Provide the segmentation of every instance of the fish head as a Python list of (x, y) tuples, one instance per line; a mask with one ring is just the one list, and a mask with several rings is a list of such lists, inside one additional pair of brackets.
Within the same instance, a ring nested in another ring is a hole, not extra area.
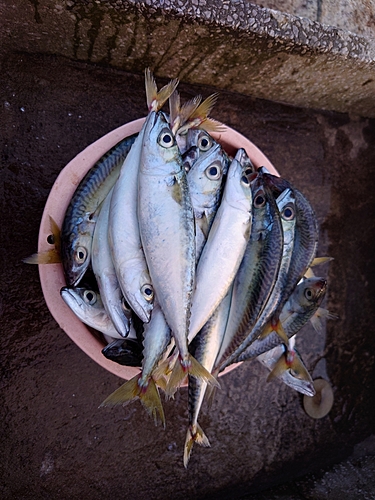
[(190, 194), (197, 202), (206, 206), (211, 206), (215, 201), (219, 195), (225, 173), (227, 169), (222, 150), (220, 145), (217, 142), (216, 145), (204, 154), (199, 157), (192, 167), (187, 176)]
[(295, 310), (313, 307), (316, 308), (320, 305), (326, 293), (327, 287), (327, 279), (320, 277), (312, 277), (310, 278), (304, 278), (297, 286), (293, 295), (293, 298), (295, 303), (294, 310)]
[(263, 176), (257, 175), (251, 183), (252, 196), (253, 228), (252, 230), (255, 238), (262, 238), (264, 232), (270, 229), (272, 222), (271, 203), (270, 198), (271, 194), (269, 190), (265, 188), (263, 178)]
[[(92, 232), (88, 230), (86, 231), (82, 225), (79, 233), (72, 232), (66, 246), (62, 246), (62, 260), (66, 281), (68, 286), (77, 286), (90, 265), (90, 257), (92, 245)], [(88, 225), (94, 225), (88, 223), (85, 228), (88, 229)]]
[(60, 294), (64, 301), (70, 308), (80, 319), (83, 317), (92, 316), (104, 310), (104, 306), (99, 293), (91, 289), (83, 287), (64, 287), (60, 290)]
[(200, 153), (204, 153), (208, 151), (215, 146), (216, 142), (210, 135), (209, 133), (204, 130), (200, 129), (189, 129), (187, 133), (187, 148), (196, 147)]
[(242, 211), (249, 212), (251, 215), (252, 193), (250, 180), (245, 174), (241, 165), (235, 156), (232, 161), (229, 167), (228, 173), (223, 196), (228, 204)]
[(143, 147), (140, 165), (140, 169), (144, 175), (163, 176), (173, 175), (182, 171), (182, 161), (175, 137), (165, 116), (162, 112), (151, 112), (146, 119), (143, 142)]

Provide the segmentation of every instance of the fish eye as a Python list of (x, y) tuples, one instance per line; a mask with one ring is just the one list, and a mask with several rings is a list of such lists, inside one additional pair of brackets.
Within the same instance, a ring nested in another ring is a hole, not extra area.
[(160, 145), (165, 148), (169, 148), (173, 146), (175, 141), (173, 136), (170, 130), (168, 129), (163, 129), (160, 133), (157, 140), (159, 144)]
[(146, 301), (150, 302), (153, 300), (154, 294), (153, 288), (151, 284), (146, 284), (141, 287), (141, 292)]
[(248, 178), (247, 179), (246, 175), (243, 175), (241, 178), (241, 183), (246, 186), (248, 186), (250, 184)]
[(97, 296), (95, 292), (90, 290), (85, 290), (83, 295), (84, 299), (84, 300), (87, 304), (91, 305), (95, 304), (97, 300)]
[(211, 148), (212, 144), (212, 138), (206, 135), (202, 135), (204, 136), (199, 137), (197, 144), (199, 149), (203, 152), (207, 151)]
[(253, 170), (251, 168), (247, 168), (245, 171), (245, 175), (248, 176), (252, 174), (253, 174)]
[(205, 171), (205, 173), (208, 179), (213, 180), (219, 180), (221, 177), (222, 172), (220, 166), (214, 163), (213, 162)]
[(76, 263), (81, 264), (82, 264), (86, 261), (87, 255), (87, 251), (85, 247), (80, 246), (80, 247), (77, 248), (75, 252), (75, 259)]
[(286, 206), (285, 206), (281, 213), (281, 217), (285, 220), (290, 221), (288, 220), (293, 220), (295, 216), (295, 212), (294, 207), (290, 206), (292, 205), (288, 205)]
[(307, 288), (304, 292), (305, 298), (308, 300), (312, 300), (314, 298), (314, 294), (312, 289), (311, 288)]
[(266, 203), (266, 199), (264, 195), (265, 194), (259, 194), (255, 197), (254, 202), (254, 207), (256, 208), (260, 208), (264, 207)]

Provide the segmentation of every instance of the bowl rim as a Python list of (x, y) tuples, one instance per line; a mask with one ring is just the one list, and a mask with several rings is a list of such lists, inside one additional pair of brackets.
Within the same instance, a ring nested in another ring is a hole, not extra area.
[[(71, 160), (61, 171), (53, 184), (45, 205), (41, 220), (38, 241), (38, 252), (44, 252), (52, 248), (47, 239), (51, 232), (49, 219), (50, 215), (61, 229), (67, 207), (79, 183), (91, 167), (109, 150), (126, 137), (139, 132), (146, 118), (145, 117), (127, 123), (111, 131), (88, 146)], [(48, 309), (60, 327), (82, 351), (103, 368), (124, 380), (128, 380), (140, 373), (140, 368), (120, 365), (106, 358), (100, 351), (105, 346), (73, 312), (65, 303), (60, 295), (60, 289), (66, 285), (62, 264), (40, 264), (39, 273), (42, 290)], [(234, 155), (237, 149), (244, 148), (249, 156), (255, 167), (265, 166), (271, 174), (280, 175), (265, 155), (248, 139), (232, 128), (225, 126), (225, 131), (211, 134), (224, 148), (230, 154)], [(220, 376), (236, 368), (240, 363), (236, 363), (227, 368)]]

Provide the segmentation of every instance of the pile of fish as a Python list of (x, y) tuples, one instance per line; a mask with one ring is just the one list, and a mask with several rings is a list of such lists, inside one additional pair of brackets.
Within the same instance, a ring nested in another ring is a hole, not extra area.
[[(321, 316), (332, 317), (320, 305), (326, 293), (327, 280), (313, 275), (310, 267), (327, 259), (315, 259), (318, 239), (318, 228), (313, 209), (301, 192), (284, 179), (270, 174), (263, 166), (256, 170), (244, 149), (239, 149), (232, 159), (209, 134), (223, 129), (223, 125), (208, 117), (218, 95), (211, 96), (203, 102), (199, 96), (181, 105), (175, 79), (158, 92), (152, 73), (146, 69), (146, 93), (149, 112), (140, 132), (121, 141), (94, 165), (80, 183), (66, 212), (61, 234), (54, 228), (56, 255), (61, 256), (67, 284), (61, 291), (62, 298), (82, 321), (103, 334), (107, 344), (102, 354), (121, 364), (140, 367), (140, 373), (111, 394), (100, 406), (113, 406), (139, 399), (156, 423), (166, 424), (159, 389), (171, 398), (183, 382), (188, 380), (189, 404), (189, 420), (184, 452), (184, 463), (187, 467), (194, 441), (207, 447), (210, 443), (198, 423), (198, 417), (207, 389), (219, 388), (218, 375), (234, 363), (256, 358), (270, 370), (269, 378), (277, 377), (295, 389), (311, 397), (315, 394), (313, 381), (294, 347), (294, 336), (310, 319), (318, 330)], [(169, 99), (169, 113), (160, 110)]]

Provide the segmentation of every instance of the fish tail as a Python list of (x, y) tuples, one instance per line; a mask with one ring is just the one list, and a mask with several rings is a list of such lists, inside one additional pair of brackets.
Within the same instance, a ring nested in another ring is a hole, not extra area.
[(151, 71), (150, 68), (146, 68), (145, 71), (145, 83), (146, 97), (148, 109), (150, 110), (157, 97), (157, 86), (155, 80)]
[(180, 96), (177, 90), (175, 90), (171, 95), (169, 98), (170, 121), (170, 125), (173, 133), (175, 134), (175, 130), (176, 126), (178, 128), (180, 122), (179, 118), (180, 106)]
[(219, 121), (211, 118), (206, 118), (208, 119), (204, 120), (200, 126), (200, 128), (205, 130), (206, 132), (211, 133), (215, 132), (216, 133), (224, 133), (227, 127), (224, 125)]
[(29, 264), (48, 264), (61, 263), (60, 247), (61, 233), (59, 228), (57, 224), (51, 216), (49, 216), (49, 220), (51, 233), (48, 237), (47, 241), (54, 247), (46, 251), (35, 253), (28, 257), (22, 259), (23, 262)]
[(327, 257), (318, 257), (314, 258), (311, 264), (310, 263), (310, 267), (316, 266), (318, 265), (327, 263), (333, 260), (335, 258), (326, 256)]
[(297, 378), (301, 380), (310, 381), (311, 378), (309, 373), (296, 352), (296, 351), (286, 348), (286, 351), (281, 355), (279, 359), (275, 364), (272, 370), (267, 378), (267, 383), (271, 380), (276, 377), (280, 377), (285, 370), (291, 370), (292, 374)]
[(213, 387), (220, 388), (220, 385), (217, 379), (200, 363), (190, 354), (189, 359), (190, 365), (188, 369), (188, 374), (196, 378), (204, 380), (208, 384)]
[(165, 430), (166, 425), (164, 413), (159, 391), (155, 382), (152, 377), (148, 381), (147, 387), (142, 387), (139, 394), (140, 401), (147, 412), (153, 419), (156, 426), (160, 422)]
[(107, 397), (98, 407), (112, 407), (120, 405), (128, 404), (139, 396), (140, 388), (138, 381), (141, 375), (139, 374), (134, 377), (126, 382), (120, 387)]
[(153, 417), (155, 425), (160, 421), (165, 429), (165, 418), (159, 392), (155, 383), (152, 377), (147, 380), (147, 384), (143, 385), (139, 384), (141, 378), (141, 374), (139, 374), (123, 384), (123, 385), (111, 394), (100, 404), (99, 408), (111, 406), (111, 407), (128, 404), (134, 400), (139, 398), (142, 404), (150, 416)]
[(188, 428), (185, 442), (184, 451), (183, 461), (185, 468), (187, 468), (191, 453), (194, 442), (196, 442), (202, 446), (207, 447), (211, 446), (207, 437), (201, 428), (198, 423)]
[(173, 93), (177, 87), (179, 83), (179, 79), (173, 79), (166, 85), (157, 93), (157, 110), (158, 112)]
[(202, 121), (206, 119), (212, 110), (217, 101), (218, 97), (219, 97), (219, 93), (214, 93), (208, 97), (198, 106), (196, 108), (189, 118), (191, 120), (196, 118), (200, 118)]
[(278, 334), (285, 344), (289, 344), (289, 340), (287, 335), (285, 331), (279, 318), (273, 318), (268, 322), (267, 322), (261, 333), (259, 337), (260, 340), (262, 340), (274, 331)]
[(187, 361), (179, 358), (179, 362), (176, 362), (174, 366), (166, 387), (166, 396), (170, 398), (172, 397), (188, 375), (205, 381), (208, 384), (220, 388), (220, 384), (216, 378), (210, 374), (210, 372), (201, 365), (193, 356), (189, 354)]

